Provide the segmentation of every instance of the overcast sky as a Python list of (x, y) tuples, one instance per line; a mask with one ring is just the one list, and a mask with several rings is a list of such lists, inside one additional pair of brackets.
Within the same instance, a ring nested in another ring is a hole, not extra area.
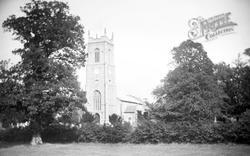
[[(152, 99), (152, 92), (168, 72), (171, 66), (171, 49), (187, 39), (189, 30), (188, 21), (192, 18), (200, 17), (207, 18), (215, 16), (219, 14), (230, 12), (232, 13), (230, 17), (232, 21), (238, 24), (235, 28), (235, 33), (221, 36), (211, 41), (201, 41), (210, 58), (215, 63), (221, 62), (232, 63), (237, 57), (238, 53), (243, 52), (245, 49), (250, 47), (250, 0), (170, 0), (127, 0), (68, 0), (71, 12), (72, 13), (81, 17), (81, 23), (84, 25), (86, 33), (89, 29), (93, 37), (96, 34), (102, 35), (105, 27), (109, 35), (114, 31), (114, 48), (116, 68), (116, 78), (118, 95), (122, 96), (126, 94), (131, 94), (143, 98)], [(21, 46), (17, 41), (13, 41), (10, 33), (4, 32), (1, 26), (0, 31), (0, 42), (1, 46), (0, 55), (0, 59), (11, 59), (11, 62), (16, 63), (20, 57), (11, 54), (12, 50)], [(20, 11), (19, 7), (26, 3), (28, 0), (0, 0), (0, 24), (10, 15), (15, 14), (20, 15)], [(79, 80), (84, 89), (85, 84), (85, 77), (84, 70), (79, 70)]]

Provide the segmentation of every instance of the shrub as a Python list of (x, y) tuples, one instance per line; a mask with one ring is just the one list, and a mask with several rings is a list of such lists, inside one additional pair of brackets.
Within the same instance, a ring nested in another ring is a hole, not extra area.
[(224, 140), (222, 141), (225, 142), (230, 142), (239, 143), (250, 144), (250, 112), (248, 109), (247, 111), (243, 113), (240, 117), (239, 121), (237, 122), (220, 124), (216, 129), (222, 136)]
[(87, 111), (82, 115), (81, 121), (79, 122), (84, 123), (93, 123), (95, 120), (95, 116), (90, 113)]
[(248, 108), (241, 116), (239, 123), (238, 121), (239, 126), (237, 127), (240, 127), (235, 130), (239, 130), (237, 132), (238, 139), (237, 142), (242, 143), (250, 144), (250, 111)]
[(127, 137), (128, 132), (129, 134), (129, 129), (126, 128), (129, 128), (122, 124), (115, 124), (114, 126), (108, 125), (104, 125), (102, 128), (102, 130), (98, 139), (100, 141), (98, 142), (107, 143), (114, 143), (125, 142)]
[(122, 118), (116, 114), (113, 114), (109, 116), (109, 121), (111, 124), (112, 125), (121, 124), (122, 122)]
[(139, 124), (131, 135), (129, 139), (131, 143), (156, 143), (163, 142), (163, 141), (165, 137), (166, 132), (165, 127), (166, 126), (161, 123), (156, 123), (149, 121), (143, 121), (140, 125)]
[(31, 141), (32, 135), (33, 134), (32, 131), (30, 127), (25, 127), (23, 128), (11, 128), (4, 130), (0, 131), (0, 141), (9, 142), (24, 142), (26, 143)]
[(129, 127), (125, 124), (117, 124), (113, 126), (114, 125), (97, 125), (93, 123), (85, 123), (79, 131), (79, 135), (80, 133), (78, 140), (80, 142), (93, 142), (110, 143), (114, 143), (125, 142), (128, 134), (129, 132)]
[[(127, 123), (117, 123), (113, 125), (98, 125), (94, 123), (83, 123), (82, 127), (79, 129), (57, 124), (51, 125), (43, 130), (41, 133), (41, 136), (44, 142), (59, 142), (63, 143), (68, 142), (90, 142), (113, 143), (127, 142), (134, 143), (170, 143), (174, 142), (181, 143), (227, 143), (229, 142), (250, 144), (250, 133), (249, 112), (245, 112), (241, 117), (238, 122), (230, 123), (217, 123), (217, 124), (205, 122), (171, 122), (167, 123), (161, 122), (153, 122), (148, 120), (144, 120), (140, 122), (138, 126), (132, 131), (131, 126)], [(0, 141), (7, 142), (30, 142), (33, 132), (31, 127), (27, 127), (23, 128), (13, 128), (0, 131)]]
[(180, 122), (176, 125), (175, 130), (176, 131), (178, 136), (175, 141), (176, 142), (183, 143), (218, 143), (223, 141), (223, 138), (219, 131), (216, 131), (215, 127), (216, 125), (212, 123), (203, 122), (199, 122), (195, 123), (196, 122), (191, 123), (187, 122)]
[(81, 126), (83, 127), (78, 130), (79, 135), (78, 140), (80, 142), (97, 142), (98, 140), (98, 135), (101, 135), (99, 134), (101, 131), (101, 127), (99, 125), (92, 123), (85, 123)]
[(205, 123), (199, 123), (177, 122), (172, 122), (168, 123), (160, 122), (155, 123), (150, 121), (144, 121), (143, 123), (139, 125), (131, 135), (129, 140), (133, 143), (161, 143), (159, 142), (168, 143), (176, 142), (181, 143), (215, 143), (222, 142), (223, 140), (223, 136), (215, 129), (213, 124)]
[(58, 142), (62, 143), (71, 142), (75, 142), (79, 136), (77, 130), (77, 128), (73, 127), (72, 129), (71, 127), (58, 124), (54, 124), (56, 125), (51, 125), (43, 130), (41, 134), (42, 140), (45, 142), (49, 142), (53, 143)]

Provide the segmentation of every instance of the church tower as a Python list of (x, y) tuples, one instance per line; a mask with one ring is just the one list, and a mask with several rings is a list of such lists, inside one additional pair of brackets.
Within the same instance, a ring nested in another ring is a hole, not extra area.
[(107, 37), (105, 29), (104, 35), (99, 37), (97, 35), (95, 38), (90, 36), (90, 32), (89, 34), (87, 48), (88, 56), (86, 66), (86, 86), (87, 98), (88, 102), (86, 106), (89, 112), (96, 115), (100, 120), (101, 124), (109, 122), (109, 116), (114, 113), (119, 115), (119, 104), (116, 97), (115, 69), (114, 61), (113, 42), (113, 33), (111, 39)]

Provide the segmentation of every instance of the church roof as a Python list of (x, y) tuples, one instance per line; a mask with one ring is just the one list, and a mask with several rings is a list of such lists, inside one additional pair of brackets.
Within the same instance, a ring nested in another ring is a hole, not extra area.
[(118, 97), (119, 100), (123, 102), (135, 104), (143, 105), (146, 103), (144, 101), (139, 98), (132, 95), (125, 95), (127, 96)]
[(125, 113), (135, 113), (136, 111), (136, 106), (127, 106), (124, 112)]

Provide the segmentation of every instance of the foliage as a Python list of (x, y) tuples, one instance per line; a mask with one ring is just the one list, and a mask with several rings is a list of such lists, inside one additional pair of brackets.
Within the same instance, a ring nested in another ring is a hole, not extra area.
[(108, 125), (104, 125), (104, 127), (103, 125), (100, 133), (98, 137), (98, 141), (104, 143), (116, 143), (123, 142), (124, 137), (125, 139), (126, 133), (126, 129), (124, 129), (122, 125), (118, 125), (112, 126)]
[(0, 62), (0, 113), (0, 119), (3, 123), (4, 128), (5, 127), (9, 127), (12, 123), (14, 125), (19, 122), (25, 122), (27, 119), (24, 114), (27, 112), (26, 106), (25, 108), (20, 100), (22, 98), (20, 95), (23, 85), (19, 83), (21, 81), (19, 76), (20, 67), (19, 69), (19, 64), (15, 65), (16, 66), (9, 67), (9, 61), (3, 60), (1, 61)]
[(95, 120), (95, 116), (90, 113), (91, 112), (86, 111), (82, 116), (81, 121), (81, 123), (93, 123)]
[(185, 122), (169, 122), (171, 123), (159, 122), (145, 121), (144, 123), (139, 125), (129, 136), (127, 141), (133, 143), (231, 143), (242, 143), (249, 144), (250, 135), (249, 118), (248, 118), (248, 125), (246, 121), (242, 122), (228, 123), (223, 123), (221, 122), (217, 124), (206, 122), (194, 122), (192, 123), (184, 121)]
[[(74, 142), (77, 140), (78, 136), (77, 129), (75, 128), (71, 128), (67, 126), (57, 124), (53, 124), (45, 128), (41, 131), (42, 138), (44, 142), (57, 143)], [(26, 142), (24, 143), (30, 142), (31, 139), (33, 134), (33, 128), (29, 126), (25, 127), (15, 128), (9, 128), (0, 132), (0, 141), (9, 142)]]
[(109, 122), (114, 126), (118, 124), (121, 124), (122, 122), (122, 118), (116, 114), (113, 114), (109, 116)]
[(194, 123), (186, 122), (179, 122), (175, 127), (175, 131), (177, 134), (176, 140), (174, 141), (181, 143), (219, 143), (223, 141), (223, 138), (221, 134), (216, 129), (216, 127), (217, 125), (213, 123), (203, 122), (192, 122)]
[(183, 42), (177, 47), (174, 47), (172, 51), (173, 57), (173, 58), (178, 66), (191, 73), (196, 73), (203, 72), (209, 75), (211, 75), (213, 72), (213, 65), (212, 61), (208, 58), (207, 53), (203, 48), (202, 44), (194, 42), (192, 40), (188, 40)]
[(133, 143), (158, 143), (162, 142), (166, 133), (164, 126), (163, 127), (162, 123), (156, 123), (149, 121), (145, 121), (136, 127), (136, 129), (132, 133), (129, 139), (130, 142)]
[(236, 124), (236, 125), (234, 129), (233, 130), (235, 131), (237, 138), (235, 141), (238, 143), (243, 143), (250, 144), (250, 109), (248, 109), (243, 113), (242, 113), (240, 117), (239, 122), (234, 123)]
[(124, 124), (117, 124), (112, 126), (110, 125), (97, 125), (93, 123), (85, 123), (79, 131), (80, 135), (78, 139), (79, 142), (95, 142), (108, 143), (112, 143), (125, 142), (127, 137), (128, 136), (130, 132), (130, 128), (126, 123)]
[(221, 138), (221, 142), (227, 143), (230, 142), (244, 144), (250, 144), (250, 128), (249, 124), (250, 120), (249, 115), (250, 114), (248, 110), (247, 112), (245, 112), (243, 116), (247, 117), (247, 120), (241, 120), (238, 122), (221, 123), (215, 127), (215, 130), (217, 134), (221, 135), (222, 139)]
[[(1, 76), (0, 86), (6, 86), (13, 83), (13, 86), (5, 92), (1, 92), (0, 98), (5, 98), (4, 102), (0, 102), (1, 105), (20, 105), (24, 108), (23, 115), (26, 120), (30, 120), (32, 125), (38, 123), (37, 131), (38, 131), (47, 126), (55, 120), (55, 115), (57, 114), (61, 115), (68, 114), (73, 111), (75, 107), (83, 108), (82, 104), (86, 102), (85, 93), (80, 89), (76, 74), (76, 68), (84, 65), (86, 55), (84, 51), (85, 47), (83, 37), (83, 26), (79, 23), (80, 17), (69, 14), (69, 8), (66, 3), (57, 1), (49, 1), (51, 2), (37, 0), (33, 0), (20, 9), (25, 15), (17, 18), (14, 14), (3, 22), (3, 26), (5, 30), (11, 32), (15, 38), (23, 44), (22, 48), (13, 51), (13, 53), (21, 56), (21, 62), (20, 62), (8, 71), (7, 81), (5, 81), (5, 77)], [(5, 95), (10, 92), (10, 96)], [(4, 75), (1, 71), (0, 75)]]
[(78, 142), (98, 142), (98, 137), (100, 134), (101, 130), (101, 126), (98, 125), (93, 123), (86, 123), (81, 126), (83, 127), (79, 129), (79, 133), (80, 133), (78, 140)]
[(130, 141), (133, 143), (170, 143), (174, 142), (181, 143), (215, 143), (222, 142), (223, 138), (221, 134), (217, 132), (214, 125), (206, 123), (202, 123), (178, 122), (165, 123), (163, 122), (157, 122), (157, 123), (149, 121), (146, 121), (135, 129), (135, 130), (131, 135)]
[[(250, 74), (250, 66), (246, 63), (248, 62), (243, 62), (239, 56), (236, 61), (235, 63), (235, 67), (229, 67), (231, 66), (224, 64), (226, 63), (220, 63), (215, 66), (215, 74), (220, 86), (222, 87), (224, 91), (228, 96), (229, 98), (224, 100), (228, 106), (225, 110), (226, 114), (229, 116), (239, 118), (241, 114), (245, 112), (248, 109), (250, 109), (250, 78), (249, 80)], [(246, 55), (248, 49), (245, 50), (245, 51)]]
[(71, 127), (58, 124), (54, 124), (47, 127), (42, 131), (41, 135), (44, 142), (57, 143), (75, 142), (78, 138), (77, 128), (73, 127), (72, 129)]
[[(143, 124), (136, 129), (134, 139), (139, 142), (152, 142), (149, 136), (155, 136), (151, 138), (164, 138), (173, 142), (204, 143), (233, 142), (238, 143), (249, 143), (249, 118), (249, 99), (250, 91), (249, 82), (250, 72), (248, 63), (242, 61), (239, 57), (236, 61), (236, 66), (232, 68), (224, 63), (221, 63), (214, 66), (203, 49), (202, 45), (188, 40), (180, 44), (180, 46), (172, 50), (177, 67), (174, 70), (169, 72), (162, 82), (163, 82), (162, 86), (155, 89), (153, 93), (155, 94), (158, 99), (155, 105), (151, 105), (151, 119), (156, 119), (155, 125), (151, 123), (149, 127), (147, 124)], [(215, 116), (219, 117), (224, 122), (219, 122), (216, 124), (212, 123), (212, 118)], [(164, 130), (159, 125), (163, 120), (167, 125)], [(249, 49), (246, 49), (244, 54), (249, 55)], [(162, 139), (158, 139), (154, 142), (164, 142)], [(236, 116), (238, 120), (233, 120)]]
[[(250, 57), (250, 48), (249, 48), (245, 49), (246, 50), (242, 53)], [(248, 60), (248, 63), (250, 63), (250, 60)]]
[(153, 115), (157, 118), (161, 120), (170, 121), (188, 121), (192, 122), (195, 121), (212, 120), (214, 116), (219, 115), (223, 102), (223, 98), (227, 98), (226, 97), (222, 89), (219, 87), (213, 74), (213, 64), (208, 57), (201, 44), (197, 43), (188, 40), (180, 44), (180, 46), (173, 49), (174, 58), (178, 66), (174, 70), (169, 72), (166, 77), (162, 80), (163, 84), (159, 87), (155, 89), (153, 93), (158, 99), (157, 103), (153, 109)]
[[(171, 122), (167, 123), (163, 122), (154, 122), (147, 120), (145, 120), (132, 131), (130, 127), (126, 124), (113, 126), (107, 125), (99, 125), (92, 123), (85, 123), (80, 129), (72, 128), (68, 126), (53, 124), (42, 130), (42, 139), (46, 142), (56, 143), (75, 142), (90, 142), (113, 143), (126, 142), (139, 144), (138, 143), (209, 143), (241, 143), (250, 144), (250, 129), (249, 125), (250, 121), (249, 115), (249, 111), (246, 111), (239, 122), (229, 123), (224, 123), (220, 122), (216, 124), (207, 122), (194, 122), (192, 123), (184, 121), (185, 122)], [(16, 128), (8, 129), (4, 131), (0, 131), (0, 141), (11, 142), (28, 142), (32, 136), (32, 128), (28, 127), (23, 128)]]
[(32, 137), (32, 129), (29, 127), (23, 127), (25, 128), (19, 127), (21, 128), (11, 128), (4, 130), (0, 131), (0, 141), (9, 142), (9, 143), (12, 142), (16, 143), (19, 142), (26, 143), (30, 141)]

